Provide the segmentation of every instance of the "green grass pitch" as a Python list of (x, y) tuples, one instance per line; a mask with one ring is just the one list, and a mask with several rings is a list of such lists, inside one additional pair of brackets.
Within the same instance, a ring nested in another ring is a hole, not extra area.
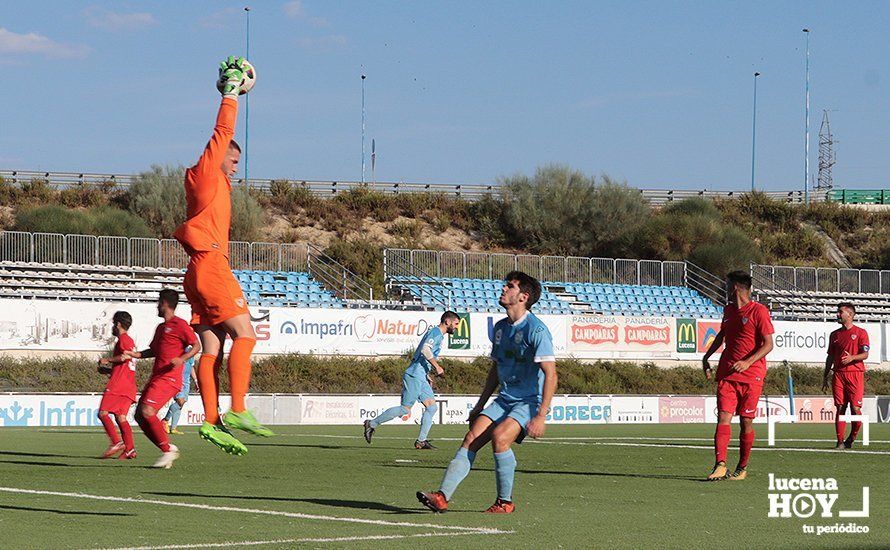
[[(370, 446), (361, 437), (361, 427), (278, 426), (279, 435), (270, 439), (243, 438), (251, 450), (246, 457), (230, 457), (198, 438), (194, 427), (173, 439), (183, 453), (172, 470), (149, 470), (159, 452), (137, 431), (137, 461), (98, 460), (108, 441), (100, 429), (6, 428), (0, 432), (0, 548), (419, 548), (583, 548), (890, 547), (890, 473), (890, 425), (871, 425), (872, 445), (843, 452), (833, 451), (833, 425), (779, 425), (777, 447), (766, 447), (766, 426), (760, 426), (747, 481), (702, 482), (711, 469), (713, 425), (693, 425), (549, 426), (545, 438), (516, 447), (518, 465), (514, 497), (518, 511), (509, 517), (482, 514), (496, 497), (491, 450), (480, 451), (473, 471), (460, 487), (447, 514), (428, 513), (413, 497), (417, 490), (435, 490), (465, 428), (435, 425), (432, 432), (438, 451), (414, 451), (415, 427), (381, 426)], [(835, 478), (839, 486), (833, 518), (768, 518), (768, 472), (784, 478)], [(869, 534), (805, 534), (802, 527), (851, 523), (869, 527)], [(870, 518), (838, 518), (839, 510), (860, 510), (863, 486), (870, 486)], [(735, 425), (728, 465), (735, 466), (737, 437)]]

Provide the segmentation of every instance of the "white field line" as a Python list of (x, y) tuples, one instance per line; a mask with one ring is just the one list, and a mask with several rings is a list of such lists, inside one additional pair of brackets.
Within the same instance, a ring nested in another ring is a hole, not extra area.
[[(104, 550), (181, 550), (205, 548), (222, 548), (234, 546), (257, 546), (275, 544), (313, 543), (350, 542), (385, 540), (393, 540), (415, 538), (446, 537), (481, 534), (474, 531), (465, 531), (467, 532), (424, 533), (409, 535), (379, 535), (344, 537), (288, 539), (253, 541), (230, 541), (215, 543), (178, 544), (158, 546), (127, 547), (103, 549)], [(500, 531), (504, 534), (511, 533), (514, 531)]]
[[(525, 440), (531, 444), (572, 445), (644, 447), (668, 448), (677, 449), (703, 449), (713, 451), (712, 447), (708, 445), (686, 445), (647, 443), (621, 442), (614, 440), (621, 439), (634, 441), (643, 440), (666, 441), (695, 441), (712, 442), (713, 438), (608, 438), (592, 438), (547, 438), (535, 440)], [(840, 452), (834, 449), (820, 449), (789, 447), (753, 447), (753, 451), (773, 451), (804, 452), (836, 454)], [(333, 438), (342, 439), (360, 439), (362, 436), (354, 436), (323, 434), (281, 434), (299, 437)], [(845, 450), (844, 454), (890, 455), (890, 451), (852, 450)], [(834, 439), (777, 439), (777, 441), (834, 443)], [(436, 438), (440, 441), (462, 441), (462, 438)], [(404, 438), (389, 437), (379, 439), (394, 439), (403, 440)]]
[(469, 527), (406, 522), (395, 522), (361, 518), (330, 516), (270, 510), (178, 502), (172, 502), (160, 500), (74, 493), (4, 487), (0, 487), (0, 492), (64, 497), (138, 504), (148, 504), (214, 511), (248, 513), (325, 521), (376, 525), (393, 527), (428, 528), (449, 531), (470, 532), (480, 534), (505, 534), (509, 532), (493, 528)]
[[(552, 437), (545, 436), (542, 440), (526, 440), (526, 442), (541, 443), (551, 442), (598, 441), (612, 442), (617, 441), (648, 441), (713, 442), (713, 437), (707, 438), (672, 437)], [(276, 434), (276, 437), (330, 438), (335, 439), (363, 439), (362, 435), (306, 434)], [(776, 441), (797, 442), (836, 443), (834, 438), (815, 439), (799, 438), (776, 438)], [(381, 436), (374, 435), (373, 440), (405, 440), (405, 437)], [(433, 438), (439, 441), (462, 441), (464, 438), (445, 437)], [(890, 443), (890, 440), (876, 440), (872, 439), (870, 443)]]

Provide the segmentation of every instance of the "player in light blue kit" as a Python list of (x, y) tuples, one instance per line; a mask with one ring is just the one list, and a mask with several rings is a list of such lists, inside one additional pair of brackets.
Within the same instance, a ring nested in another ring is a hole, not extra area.
[[(197, 385), (197, 378), (194, 369), (195, 359), (192, 357), (184, 362), (183, 366), (182, 385), (181, 391), (176, 395), (171, 403), (163, 422), (165, 430), (168, 434), (183, 434), (177, 428), (181, 413), (182, 408), (188, 399), (190, 391), (192, 378)], [(185, 352), (191, 351), (191, 346), (187, 346)]]
[(436, 448), (427, 440), (434, 416), (438, 409), (429, 377), (433, 375), (444, 376), (444, 370), (437, 361), (445, 334), (453, 334), (459, 323), (459, 317), (454, 311), (447, 311), (440, 317), (440, 324), (429, 329), (423, 337), (412, 357), (412, 361), (403, 376), (403, 387), (401, 397), (401, 405), (387, 409), (376, 418), (364, 421), (364, 436), (369, 445), (377, 426), (400, 416), (408, 417), (415, 402), (421, 402), (424, 407), (420, 427), (420, 432), (414, 448), (427, 450)]
[[(491, 440), (494, 453), (497, 499), (486, 513), (512, 513), (515, 509), (512, 498), (516, 460), (511, 447), (514, 442), (520, 443), (526, 434), (537, 439), (544, 434), (546, 416), (557, 385), (557, 375), (551, 334), (542, 321), (529, 311), (541, 295), (541, 285), (536, 279), (522, 272), (514, 271), (507, 274), (499, 302), (508, 316), (495, 324), (493, 331), (492, 366), (479, 399), (469, 416), (470, 428), (455, 456), (447, 468), (439, 490), (431, 493), (418, 492), (417, 497), (420, 502), (435, 512), (444, 512), (457, 487), (470, 471), (477, 452)], [(499, 385), (501, 390), (492, 404), (484, 408), (488, 400)]]

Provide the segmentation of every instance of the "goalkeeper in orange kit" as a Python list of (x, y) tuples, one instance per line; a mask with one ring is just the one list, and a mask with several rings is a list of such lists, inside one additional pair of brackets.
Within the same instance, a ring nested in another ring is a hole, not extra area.
[[(253, 68), (242, 58), (230, 57), (220, 64), (218, 87), (223, 96), (212, 136), (197, 164), (187, 170), (185, 176), (187, 220), (173, 233), (190, 257), (184, 281), (184, 291), (192, 310), (191, 324), (200, 337), (203, 351), (196, 370), (206, 418), (199, 431), (200, 436), (229, 453), (239, 455), (246, 453), (248, 449), (228, 431), (227, 427), (240, 429), (253, 434), (267, 437), (273, 435), (269, 429), (261, 425), (245, 407), (245, 396), (249, 388), (251, 369), (251, 354), (256, 342), (256, 337), (242, 290), (229, 265), (229, 233), (231, 221), (231, 177), (236, 173), (241, 152), (238, 144), (233, 140), (239, 97), (247, 72), (253, 78)], [(220, 418), (218, 410), (219, 379), (218, 370), (222, 362), (224, 341), (228, 335), (233, 341), (228, 360), (228, 368), (232, 400), (231, 409)]]

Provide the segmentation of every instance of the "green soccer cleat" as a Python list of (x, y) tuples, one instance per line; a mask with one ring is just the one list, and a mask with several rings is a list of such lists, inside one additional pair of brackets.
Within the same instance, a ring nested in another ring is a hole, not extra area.
[(198, 432), (200, 437), (212, 443), (228, 453), (239, 456), (243, 455), (247, 453), (247, 448), (223, 427), (204, 422)]
[(222, 416), (222, 421), (227, 427), (239, 429), (257, 436), (266, 437), (271, 437), (275, 435), (271, 430), (265, 427), (257, 421), (250, 411), (246, 410), (241, 412), (235, 412), (230, 410)]

